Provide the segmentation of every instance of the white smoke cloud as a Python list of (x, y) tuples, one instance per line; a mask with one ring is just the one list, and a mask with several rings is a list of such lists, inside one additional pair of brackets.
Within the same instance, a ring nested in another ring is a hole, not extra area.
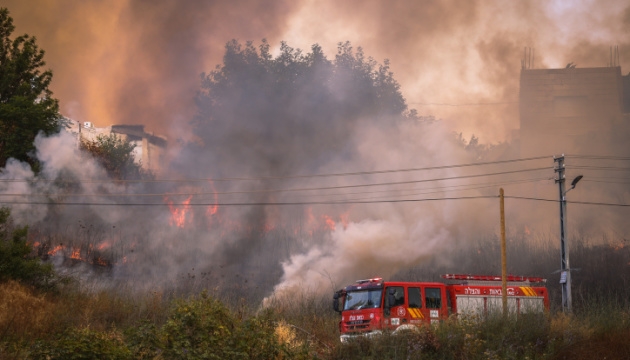
[(428, 217), (410, 227), (398, 220), (389, 221), (383, 220), (365, 220), (355, 223), (351, 223), (345, 228), (339, 228), (332, 232), (330, 241), (323, 245), (317, 245), (304, 254), (296, 254), (283, 264), (284, 277), (275, 290), (281, 292), (287, 289), (308, 287), (315, 291), (326, 291), (331, 279), (337, 284), (345, 283), (354, 279), (370, 277), (388, 277), (403, 269), (419, 263), (425, 258), (434, 256), (452, 241), (448, 229), (437, 225), (432, 217)]
[[(282, 264), (284, 274), (273, 295), (278, 296), (297, 289), (308, 289), (314, 292), (329, 292), (331, 283), (340, 286), (357, 279), (376, 277), (388, 278), (400, 271), (430, 260), (448, 261), (448, 248), (452, 249), (465, 239), (471, 228), (480, 231), (492, 231), (496, 218), (488, 215), (494, 210), (494, 205), (489, 203), (473, 208), (457, 202), (440, 201), (403, 204), (379, 203), (353, 206), (350, 216), (353, 220), (345, 227), (336, 227), (327, 240), (310, 246), (302, 253), (294, 254)], [(449, 164), (470, 162), (470, 156), (456, 143), (444, 124), (439, 122), (406, 122), (392, 128), (363, 127), (357, 130), (356, 145), (361, 153), (361, 167), (368, 169), (394, 169), (417, 168), (444, 165), (443, 159), (448, 159)], [(375, 194), (375, 198), (404, 199), (443, 197), (436, 189), (448, 182), (431, 182), (406, 187), (405, 196), (400, 196), (394, 189), (385, 195)], [(431, 172), (426, 179), (454, 176), (457, 171), (445, 169)], [(411, 172), (394, 175), (393, 181), (418, 180), (418, 173)], [(350, 164), (336, 165), (341, 168), (350, 166)], [(480, 195), (476, 191), (471, 194)]]
[(9, 158), (4, 169), (0, 169), (0, 195), (2, 196), (0, 203), (4, 206), (10, 205), (14, 217), (19, 223), (31, 218), (39, 220), (46, 214), (41, 208), (34, 208), (28, 204), (20, 204), (16, 202), (27, 202), (32, 199), (20, 196), (20, 194), (29, 194), (31, 191), (31, 186), (28, 182), (33, 180), (34, 174), (29, 165), (12, 158)]

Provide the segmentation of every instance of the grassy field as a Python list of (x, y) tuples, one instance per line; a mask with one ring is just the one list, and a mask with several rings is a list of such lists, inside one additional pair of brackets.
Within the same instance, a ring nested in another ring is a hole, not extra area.
[(591, 300), (589, 308), (570, 315), (559, 313), (520, 318), (450, 319), (437, 326), (426, 326), (418, 332), (399, 335), (385, 335), (371, 339), (362, 339), (343, 345), (339, 342), (337, 327), (338, 315), (331, 310), (329, 297), (304, 294), (289, 301), (275, 300), (265, 309), (247, 307), (244, 303), (227, 302), (230, 306), (205, 292), (187, 297), (172, 297), (167, 294), (156, 292), (131, 297), (119, 291), (86, 292), (76, 285), (67, 286), (57, 293), (42, 293), (15, 282), (7, 282), (0, 285), (0, 354), (3, 359), (198, 359), (212, 358), (223, 359), (447, 359), (624, 359), (630, 357), (630, 309), (627, 303)]
[[(574, 277), (574, 313), (568, 316), (559, 311), (559, 286), (556, 279), (551, 278), (548, 285), (552, 303), (552, 310), (546, 315), (519, 318), (451, 319), (437, 326), (425, 326), (419, 332), (393, 336), (388, 334), (370, 340), (362, 339), (346, 344), (339, 343), (338, 314), (331, 310), (331, 295), (304, 292), (271, 299), (263, 309), (257, 301), (238, 296), (238, 292), (187, 286), (185, 291), (174, 289), (139, 290), (128, 284), (96, 288), (79, 281), (60, 282), (55, 288), (37, 289), (16, 281), (3, 281), (0, 285), (0, 358), (5, 359), (595, 359), (630, 359), (630, 247), (621, 241), (606, 241), (595, 244), (578, 239), (572, 242), (572, 262), (582, 268)], [(519, 242), (516, 237), (509, 252), (514, 273), (529, 275), (551, 274), (557, 266), (557, 249), (544, 244), (550, 242)], [(492, 264), (498, 253), (494, 237), (474, 244), (479, 261), (468, 263), (463, 259), (470, 256), (471, 249), (461, 249), (453, 254), (454, 263), (471, 273), (497, 273)], [(455, 265), (438, 265), (430, 262), (395, 275), (397, 280), (435, 280), (440, 273), (453, 272)], [(524, 271), (532, 268), (533, 263), (538, 273)]]

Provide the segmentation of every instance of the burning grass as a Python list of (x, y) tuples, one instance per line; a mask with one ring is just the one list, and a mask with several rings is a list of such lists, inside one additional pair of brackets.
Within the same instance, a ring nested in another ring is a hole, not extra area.
[[(104, 281), (111, 278), (109, 272), (101, 272), (96, 283), (81, 281), (59, 283), (55, 292), (32, 288), (13, 281), (0, 283), (0, 358), (33, 358), (60, 359), (80, 348), (85, 356), (116, 359), (159, 358), (203, 358), (212, 349), (231, 350), (220, 354), (225, 358), (295, 359), (308, 358), (333, 359), (380, 359), (384, 358), (461, 359), (575, 359), (599, 357), (624, 358), (630, 351), (627, 339), (630, 333), (630, 294), (627, 285), (630, 247), (613, 242), (591, 243), (575, 238), (572, 242), (572, 264), (583, 269), (574, 276), (574, 315), (565, 315), (557, 309), (559, 286), (553, 276), (548, 284), (554, 307), (547, 316), (522, 316), (518, 318), (451, 319), (436, 327), (424, 327), (418, 332), (394, 336), (387, 334), (370, 340), (362, 339), (343, 345), (339, 342), (338, 315), (331, 310), (330, 291), (308, 291), (302, 288), (277, 294), (267, 299), (263, 308), (243, 294), (261, 293), (260, 284), (240, 280), (231, 287), (228, 281), (218, 283), (205, 273), (187, 275), (178, 280), (177, 286), (150, 288), (135, 286), (131, 278), (128, 282)], [(499, 250), (493, 237), (476, 244), (475, 260), (471, 262), (469, 248), (452, 252), (453, 265), (426, 264), (395, 275), (400, 280), (433, 280), (441, 273), (453, 272), (449, 266), (457, 266), (470, 273), (496, 273), (495, 265)], [(535, 265), (539, 275), (550, 274), (557, 266), (557, 250), (552, 245), (552, 239), (527, 241), (530, 234), (523, 233), (521, 238), (516, 237), (508, 251), (513, 273), (525, 273)], [(94, 236), (92, 251), (107, 251), (103, 239)], [(79, 264), (69, 265), (65, 262), (61, 265), (77, 269)], [(98, 266), (87, 262), (80, 262), (81, 266)]]

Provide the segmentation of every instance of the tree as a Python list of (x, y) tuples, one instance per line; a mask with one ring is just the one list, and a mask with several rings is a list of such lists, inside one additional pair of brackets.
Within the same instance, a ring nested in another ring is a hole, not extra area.
[(130, 141), (125, 140), (113, 133), (106, 136), (101, 134), (94, 140), (89, 140), (83, 139), (80, 144), (81, 149), (85, 150), (95, 158), (103, 167), (112, 178), (120, 180), (127, 179), (142, 179), (152, 177), (152, 174), (142, 169), (141, 164), (135, 162), (133, 152), (135, 147)]
[(17, 280), (27, 284), (42, 287), (50, 287), (54, 285), (53, 279), (55, 275), (51, 264), (44, 264), (38, 257), (33, 254), (33, 250), (31, 246), (27, 241), (28, 227), (14, 227), (11, 220), (9, 208), (0, 208), (0, 282), (11, 280)]
[(219, 173), (222, 165), (230, 165), (230, 172), (266, 175), (281, 175), (314, 168), (336, 157), (351, 157), (354, 150), (349, 143), (357, 128), (363, 125), (391, 126), (398, 119), (407, 117), (407, 106), (386, 60), (381, 66), (373, 59), (365, 56), (361, 48), (355, 50), (349, 42), (340, 43), (334, 60), (328, 60), (319, 45), (313, 45), (309, 54), (281, 43), (279, 56), (273, 57), (265, 39), (257, 49), (250, 41), (243, 45), (234, 40), (227, 44), (223, 64), (208, 74), (202, 74), (201, 90), (197, 100), (199, 112), (192, 124), (201, 144), (194, 152), (204, 152), (203, 159), (189, 157), (183, 161), (205, 161), (206, 167), (195, 166), (198, 170), (209, 169)]
[(51, 70), (42, 71), (44, 51), (38, 48), (35, 38), (25, 34), (12, 40), (10, 37), (14, 30), (13, 21), (6, 8), (0, 8), (0, 167), (4, 167), (8, 158), (12, 157), (29, 163), (37, 170), (37, 160), (32, 156), (34, 149), (34, 139), (40, 131), (47, 135), (58, 132), (63, 119), (58, 111), (58, 100), (52, 98), (52, 93), (48, 87), (53, 79)]

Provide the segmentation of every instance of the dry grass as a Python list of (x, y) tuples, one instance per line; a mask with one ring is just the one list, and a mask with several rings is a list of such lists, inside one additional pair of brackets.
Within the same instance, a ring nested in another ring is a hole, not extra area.
[(14, 281), (10, 281), (0, 285), (0, 339), (14, 338), (33, 337), (41, 336), (50, 330), (50, 325), (55, 319), (54, 315), (56, 304), (48, 299), (43, 294), (39, 294), (29, 288)]

